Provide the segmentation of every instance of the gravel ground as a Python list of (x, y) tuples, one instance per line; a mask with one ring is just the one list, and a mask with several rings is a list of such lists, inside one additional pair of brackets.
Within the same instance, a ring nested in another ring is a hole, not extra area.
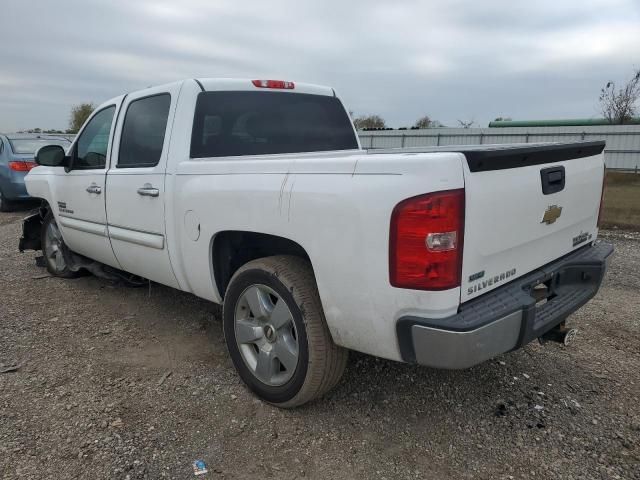
[(44, 276), (46, 271), (35, 266), (35, 252), (19, 254), (16, 246), (23, 212), (0, 215), (0, 372), (17, 363), (18, 371), (0, 373), (0, 474), (4, 479), (83, 478), (193, 478), (192, 461), (202, 458), (211, 470), (204, 478), (334, 478), (499, 479), (524, 478), (603, 479), (640, 479), (640, 234), (608, 232), (603, 235), (616, 244), (617, 253), (599, 296), (570, 318), (580, 331), (577, 341), (569, 347), (533, 344), (467, 371), (449, 372), (405, 365), (353, 353), (342, 383), (324, 399), (294, 411), (282, 411), (257, 401), (240, 383), (225, 350), (218, 307), (190, 295), (157, 285), (140, 289), (118, 287), (90, 276), (68, 281)]

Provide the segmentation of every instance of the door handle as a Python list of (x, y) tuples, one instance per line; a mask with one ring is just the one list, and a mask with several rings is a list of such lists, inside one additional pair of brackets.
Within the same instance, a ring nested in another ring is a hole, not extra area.
[(563, 165), (558, 167), (553, 167), (545, 168), (540, 171), (542, 188), (542, 193), (545, 195), (556, 193), (562, 191), (565, 187), (565, 169)]
[(88, 188), (87, 186), (86, 191), (91, 194), (91, 193), (96, 194), (100, 194), (101, 192), (101, 187), (94, 183), (92, 183)]
[(142, 196), (157, 197), (159, 196), (159, 189), (155, 188), (149, 183), (145, 183), (142, 188), (138, 188), (137, 193)]
[(549, 184), (553, 184), (560, 183), (563, 179), (563, 172), (561, 171), (555, 171), (550, 173), (548, 176), (548, 182)]

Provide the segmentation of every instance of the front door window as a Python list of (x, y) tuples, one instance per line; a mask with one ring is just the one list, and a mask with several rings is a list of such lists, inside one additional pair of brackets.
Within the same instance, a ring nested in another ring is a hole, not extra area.
[(105, 169), (107, 150), (111, 126), (115, 111), (115, 106), (110, 106), (95, 114), (81, 133), (76, 144), (75, 153), (73, 160), (73, 169)]

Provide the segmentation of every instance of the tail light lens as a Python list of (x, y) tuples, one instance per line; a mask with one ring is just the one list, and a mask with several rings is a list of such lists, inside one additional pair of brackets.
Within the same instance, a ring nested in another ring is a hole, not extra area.
[(252, 80), (253, 86), (260, 88), (283, 89), (294, 89), (295, 87), (294, 82), (278, 80)]
[(597, 225), (599, 229), (601, 225), (602, 215), (604, 204), (606, 185), (606, 164), (605, 166), (603, 176), (603, 180), (601, 194), (600, 204), (599, 208), (597, 224)]
[(464, 211), (464, 189), (458, 189), (433, 193), (410, 198), (398, 204), (393, 211), (391, 221), (389, 262), (391, 286), (401, 288), (427, 290), (444, 290), (460, 286), (463, 245)]
[(11, 170), (19, 172), (27, 172), (37, 166), (36, 162), (28, 161), (11, 161), (7, 163)]

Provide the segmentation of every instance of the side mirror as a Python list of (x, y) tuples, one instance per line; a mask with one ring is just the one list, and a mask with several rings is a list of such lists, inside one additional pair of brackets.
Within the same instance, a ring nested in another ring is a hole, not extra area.
[(58, 145), (49, 145), (41, 147), (37, 151), (35, 157), (35, 162), (39, 165), (44, 166), (55, 167), (66, 166), (65, 158), (66, 158), (64, 149)]

